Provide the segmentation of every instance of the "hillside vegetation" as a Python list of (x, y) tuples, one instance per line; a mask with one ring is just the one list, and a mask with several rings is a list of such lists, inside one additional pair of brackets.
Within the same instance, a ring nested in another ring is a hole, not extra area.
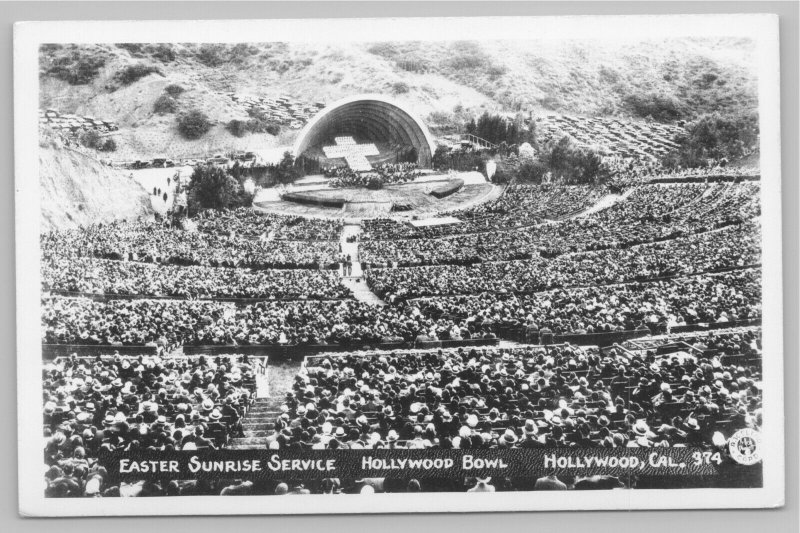
[(72, 149), (62, 147), (53, 142), (39, 148), (41, 217), (42, 230), (62, 229), (95, 223), (103, 223), (119, 220), (134, 220), (151, 217), (153, 212), (149, 196), (141, 186), (121, 171), (102, 164), (96, 159)]
[[(289, 96), (302, 100), (330, 102), (353, 94), (373, 92), (395, 96), (426, 118), (434, 131), (446, 131), (455, 123), (462, 124), (486, 110), (494, 112), (553, 113), (646, 118), (667, 121), (690, 119), (712, 112), (752, 111), (757, 108), (752, 42), (740, 40), (688, 39), (637, 43), (576, 41), (551, 42), (537, 41), (355, 43), (328, 44), (286, 43), (235, 44), (188, 44), (46, 45), (41, 48), (41, 107), (111, 119), (119, 123), (117, 158), (193, 156), (231, 150), (267, 149), (291, 143), (298, 131), (285, 128), (276, 136), (265, 132), (234, 136), (225, 126), (232, 120), (249, 118), (229, 97), (230, 92), (272, 97)], [(197, 139), (186, 139), (178, 133), (176, 117), (195, 110), (206, 114), (212, 123), (210, 131)], [(178, 86), (183, 91), (171, 92), (167, 88)]]

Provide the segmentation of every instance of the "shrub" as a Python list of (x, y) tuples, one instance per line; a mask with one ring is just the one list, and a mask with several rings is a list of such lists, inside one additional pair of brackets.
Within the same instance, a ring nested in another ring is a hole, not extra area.
[(486, 69), (487, 75), (491, 78), (489, 79), (495, 80), (507, 72), (507, 67), (503, 65), (491, 65)]
[(185, 91), (183, 87), (177, 84), (170, 84), (164, 89), (167, 94), (173, 97), (177, 97)]
[(245, 43), (239, 43), (230, 48), (228, 61), (235, 63), (242, 63), (249, 57), (258, 53), (258, 48), (254, 47), (253, 45)]
[(129, 65), (120, 70), (115, 74), (114, 79), (123, 86), (129, 85), (148, 75), (155, 73), (163, 75), (161, 71), (157, 67), (140, 63), (139, 64)]
[(116, 143), (111, 137), (102, 137), (96, 130), (88, 130), (81, 133), (78, 138), (79, 143), (88, 148), (106, 152), (111, 152), (116, 151)]
[(105, 152), (112, 152), (116, 151), (117, 147), (116, 141), (110, 137), (106, 137), (98, 150)]
[(221, 65), (225, 62), (223, 45), (215, 44), (205, 44), (200, 47), (200, 49), (197, 55), (197, 60), (201, 63), (209, 67), (216, 67)]
[(154, 45), (148, 49), (152, 57), (164, 63), (171, 62), (176, 59), (176, 54), (171, 44), (163, 44), (165, 43)]
[(174, 113), (177, 111), (177, 101), (169, 95), (160, 95), (154, 103), (153, 110), (160, 115)]
[(391, 87), (394, 94), (404, 94), (409, 92), (410, 88), (408, 84), (402, 81), (394, 82)]
[(270, 134), (271, 135), (276, 136), (280, 133), (280, 129), (281, 129), (280, 125), (275, 123), (268, 123), (265, 128), (265, 132)]
[(128, 51), (132, 55), (137, 56), (141, 56), (143, 52), (143, 45), (139, 43), (118, 43), (114, 45), (118, 48)]
[(252, 117), (247, 123), (247, 128), (250, 132), (257, 133), (268, 133), (276, 137), (280, 132), (280, 125), (270, 121), (265, 113), (257, 108), (252, 108), (248, 110), (248, 114)]
[(426, 72), (429, 68), (429, 66), (427, 62), (420, 58), (415, 56), (407, 56), (396, 60), (397, 67), (409, 72), (420, 73)]
[(624, 100), (625, 105), (635, 114), (641, 117), (652, 117), (654, 120), (664, 122), (676, 120), (684, 116), (686, 111), (682, 103), (673, 97), (662, 93), (649, 93), (645, 94), (638, 94), (627, 96)]
[(78, 139), (79, 143), (87, 148), (96, 149), (102, 143), (100, 134), (94, 130), (87, 130), (79, 134)]
[(376, 190), (382, 189), (384, 184), (382, 179), (378, 176), (372, 176), (368, 179), (366, 187), (367, 189)]
[(237, 137), (243, 137), (248, 131), (248, 122), (236, 119), (232, 119), (227, 123), (226, 128), (231, 134)]
[(377, 55), (384, 57), (391, 57), (398, 53), (397, 47), (397, 43), (389, 42), (381, 42), (370, 45), (367, 50), (370, 54)]
[(50, 75), (58, 79), (65, 81), (71, 85), (84, 85), (92, 82), (106, 62), (106, 58), (104, 56), (88, 54), (84, 55), (78, 52), (74, 52), (73, 54), (60, 57), (54, 60), (52, 65), (45, 71)]
[(205, 114), (198, 110), (192, 110), (179, 116), (177, 120), (177, 124), (178, 130), (183, 137), (190, 140), (198, 139), (207, 133), (212, 128), (212, 123)]

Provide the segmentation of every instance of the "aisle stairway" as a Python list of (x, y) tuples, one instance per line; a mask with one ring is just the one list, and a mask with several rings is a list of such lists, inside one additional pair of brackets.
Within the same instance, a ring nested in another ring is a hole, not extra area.
[(352, 271), (349, 276), (345, 276), (340, 267), (341, 282), (344, 286), (351, 290), (355, 299), (373, 305), (384, 306), (387, 304), (369, 289), (364, 278), (359, 256), (359, 242), (347, 242), (348, 237), (358, 236), (361, 231), (360, 221), (352, 219), (345, 219), (341, 239), (341, 248), (343, 254), (348, 255), (352, 258)]
[(355, 278), (342, 278), (341, 283), (352, 291), (354, 299), (369, 304), (379, 306), (384, 306), (387, 304), (373, 292), (369, 288), (363, 277)]
[(231, 449), (265, 449), (267, 446), (267, 437), (274, 433), (274, 423), (281, 413), (280, 406), (282, 399), (273, 396), (265, 398), (257, 398), (243, 420), (243, 429), (245, 436), (231, 439), (228, 447)]
[(280, 409), (287, 392), (291, 390), (294, 378), (300, 369), (300, 361), (293, 361), (270, 361), (268, 378), (269, 382), (269, 395), (257, 398), (243, 419), (243, 429), (245, 436), (231, 439), (228, 446), (231, 449), (265, 449), (267, 445), (267, 438), (274, 433), (274, 424), (281, 413)]

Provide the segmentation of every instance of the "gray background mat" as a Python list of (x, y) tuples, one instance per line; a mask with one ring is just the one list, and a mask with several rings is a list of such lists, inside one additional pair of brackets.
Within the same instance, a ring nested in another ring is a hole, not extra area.
[[(187, 531), (199, 533), (233, 527), (241, 531), (378, 531), (382, 533), (413, 531), (584, 531), (588, 532), (665, 531), (741, 532), (764, 531), (771, 533), (798, 531), (798, 325), (798, 107), (798, 2), (546, 2), (542, 3), (504, 2), (437, 2), (415, 3), (389, 2), (361, 3), (308, 2), (276, 3), (233, 2), (1, 2), (0, 24), (3, 34), (4, 52), (0, 56), (0, 89), (3, 95), (0, 134), (1, 159), (0, 192), (0, 280), (6, 296), (0, 305), (0, 338), (4, 340), (4, 365), (0, 374), (0, 414), (5, 435), (0, 442), (3, 475), (0, 515), (2, 531), (51, 531), (61, 533), (77, 531)], [(776, 13), (780, 15), (781, 64), (784, 287), (784, 367), (786, 463), (786, 505), (783, 509), (755, 511), (567, 512), (497, 514), (373, 516), (118, 518), (72, 519), (22, 519), (17, 516), (16, 413), (16, 385), (14, 250), (12, 24), (23, 20), (158, 19), (211, 19), (412, 16), (663, 14), (669, 13)]]

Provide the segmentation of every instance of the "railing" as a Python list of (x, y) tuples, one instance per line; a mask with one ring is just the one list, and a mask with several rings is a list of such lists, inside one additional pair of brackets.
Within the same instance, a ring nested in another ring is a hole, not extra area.
[(724, 174), (710, 174), (706, 175), (688, 175), (684, 177), (676, 176), (667, 176), (655, 177), (647, 181), (652, 184), (664, 183), (686, 183), (725, 182), (730, 181), (734, 182), (745, 181), (760, 181), (760, 174), (750, 175)]
[(467, 141), (482, 148), (489, 149), (496, 149), (498, 145), (490, 142), (485, 139), (479, 137), (472, 134), (463, 134), (459, 137), (461, 141)]
[[(376, 350), (369, 350), (346, 354), (342, 354), (330, 353), (305, 356), (301, 363), (301, 370), (310, 366), (314, 366), (324, 359), (331, 358), (345, 357), (352, 358), (367, 359), (385, 355), (384, 353)], [(405, 356), (411, 356), (420, 354), (426, 351), (430, 351), (437, 348), (425, 347), (416, 347), (412, 348), (407, 347), (395, 350), (395, 355), (402, 357)], [(532, 349), (534, 350), (545, 347), (543, 345), (527, 345), (508, 348), (509, 350)], [(442, 349), (454, 348), (458, 346), (443, 346)], [(550, 345), (550, 347), (562, 347), (565, 345)]]
[(241, 307), (267, 301), (294, 302), (319, 301), (345, 301), (351, 299), (347, 297), (324, 297), (292, 295), (279, 298), (257, 297), (240, 298), (234, 297), (200, 296), (176, 295), (119, 294), (113, 293), (99, 293), (68, 291), (47, 289), (47, 292), (51, 295), (73, 298), (85, 298), (101, 302), (106, 302), (114, 300), (154, 300), (171, 301), (175, 300), (198, 301), (209, 301), (225, 303), (231, 303), (237, 306)]
[[(525, 326), (505, 325), (501, 324), (493, 326), (493, 331), (501, 338), (514, 341), (532, 344), (537, 343), (545, 345), (567, 342), (571, 344), (584, 345), (595, 345), (601, 347), (610, 346), (640, 337), (647, 337), (657, 333), (648, 328), (643, 329), (579, 334), (575, 333), (557, 334), (547, 331), (528, 331)], [(761, 318), (746, 320), (732, 322), (700, 323), (683, 326), (678, 326), (670, 328), (670, 334), (697, 332), (702, 332), (719, 329), (754, 326), (761, 325)]]
[(93, 356), (113, 354), (118, 351), (120, 355), (156, 355), (158, 351), (158, 346), (132, 345), (86, 345), (64, 344), (42, 344), (42, 360), (52, 360), (58, 357), (67, 357), (74, 353), (85, 356)]

